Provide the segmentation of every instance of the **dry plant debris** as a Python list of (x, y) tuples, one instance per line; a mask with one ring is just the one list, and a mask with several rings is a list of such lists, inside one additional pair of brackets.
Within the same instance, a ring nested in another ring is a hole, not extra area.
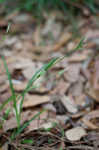
[[(35, 89), (31, 89), (25, 96), (23, 104), (21, 126), (29, 120), (40, 111), (45, 108), (45, 113), (40, 114), (40, 116), (31, 122), (28, 126), (14, 141), (10, 142), (9, 138), (12, 132), (17, 126), (12, 106), (12, 102), (8, 103), (0, 114), (0, 123), (2, 128), (0, 130), (0, 141), (2, 145), (0, 149), (3, 150), (13, 149), (36, 150), (52, 149), (67, 150), (75, 149), (86, 150), (99, 150), (99, 49), (99, 26), (95, 21), (95, 17), (90, 14), (87, 17), (83, 16), (78, 17), (78, 30), (81, 35), (85, 37), (85, 43), (82, 51), (77, 52), (66, 58), (57, 64), (42, 77), (34, 83), (39, 88)], [(72, 49), (74, 49), (80, 38), (78, 37), (73, 38), (72, 27), (64, 18), (60, 12), (52, 12), (49, 16), (45, 15), (46, 16), (43, 23), (38, 24), (36, 19), (35, 19), (29, 14), (14, 13), (0, 20), (0, 28), (3, 32), (0, 32), (0, 37), (4, 36), (7, 25), (10, 19), (13, 23), (10, 32), (5, 39), (0, 41), (0, 55), (5, 56), (8, 67), (11, 74), (13, 84), (15, 91), (17, 95), (23, 92), (29, 80), (35, 72), (40, 68), (46, 63), (54, 57), (59, 56), (59, 57), (63, 56)], [(11, 93), (8, 82), (5, 69), (2, 61), (0, 57), (0, 107), (11, 95)], [(9, 116), (4, 120), (3, 120), (7, 113), (10, 108)], [(61, 74), (58, 73), (64, 70)], [(24, 139), (24, 142), (20, 142)], [(27, 143), (23, 143), (27, 141), (29, 140)]]

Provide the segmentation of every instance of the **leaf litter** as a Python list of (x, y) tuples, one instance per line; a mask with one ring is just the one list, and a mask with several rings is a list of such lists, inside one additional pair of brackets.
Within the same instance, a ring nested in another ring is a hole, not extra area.
[[(38, 80), (35, 84), (38, 88), (28, 91), (24, 99), (22, 110), (22, 117), (21, 124), (23, 129), (18, 130), (19, 136), (14, 139), (14, 143), (13, 141), (8, 144), (8, 150), (11, 146), (11, 149), (22, 149), (22, 148), (30, 150), (31, 149), (58, 149), (56, 148), (65, 149), (94, 149), (99, 150), (99, 143), (98, 145), (99, 138), (99, 92), (99, 64), (98, 39), (98, 34), (97, 26), (94, 20), (94, 17), (89, 14), (91, 16), (87, 19), (82, 16), (82, 20), (78, 18), (79, 22), (78, 29), (85, 38), (85, 44), (83, 47), (83, 51), (76, 52), (66, 58), (57, 64)], [(75, 46), (78, 42), (79, 38), (77, 37), (73, 38), (71, 30), (72, 26), (69, 24), (64, 25), (64, 17), (59, 17), (62, 15), (58, 11), (59, 16), (55, 11), (50, 16), (45, 18), (44, 23), (37, 24), (37, 20), (33, 18), (30, 14), (26, 14), (16, 13), (11, 16), (7, 16), (0, 22), (0, 26), (4, 31), (7, 27), (9, 17), (15, 24), (11, 25), (11, 30), (9, 34), (4, 41), (2, 39), (0, 46), (0, 55), (5, 56), (8, 67), (11, 74), (13, 86), (17, 95), (23, 92), (34, 73), (55, 56), (64, 56), (66, 53), (75, 48)], [(4, 108), (2, 113), (0, 113), (0, 122), (1, 126), (0, 133), (1, 133), (0, 140), (2, 144), (9, 142), (9, 138), (11, 135), (11, 131), (14, 131), (16, 129), (17, 125), (13, 111), (12, 104), (10, 100), (11, 93), (5, 71), (2, 61), (0, 56), (0, 108)], [(30, 146), (29, 143), (25, 144), (19, 143), (23, 139), (27, 140), (31, 139), (34, 141)], [(7, 108), (11, 109), (9, 115), (5, 120), (5, 116)], [(34, 116), (44, 109), (46, 111), (37, 116), (37, 118), (33, 119), (33, 115)], [(60, 75), (58, 74), (61, 70), (65, 70)], [(4, 32), (0, 32), (0, 35), (4, 36)], [(5, 102), (9, 98), (8, 104)], [(4, 101), (6, 104), (2, 105)], [(29, 125), (27, 121), (30, 121)], [(25, 25), (24, 20), (26, 23)]]

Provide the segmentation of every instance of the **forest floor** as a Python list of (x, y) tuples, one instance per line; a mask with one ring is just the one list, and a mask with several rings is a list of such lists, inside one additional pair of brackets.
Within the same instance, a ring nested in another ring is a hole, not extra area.
[[(99, 150), (99, 14), (93, 15), (89, 13), (86, 13), (77, 17), (71, 21), (59, 11), (54, 11), (48, 14), (46, 12), (44, 15), (43, 21), (39, 21), (30, 14), (17, 12), (1, 17), (0, 22), (0, 55), (5, 57), (12, 80), (13, 86), (16, 94), (18, 95), (23, 92), (28, 82), (32, 77), (35, 72), (52, 59), (56, 57), (61, 57), (75, 48), (81, 39), (84, 37), (84, 43), (81, 51), (78, 51), (65, 58), (50, 69), (34, 83), (38, 88), (29, 90), (25, 96), (22, 108), (21, 125), (23, 125), (41, 111), (44, 110), (37, 118), (33, 119), (23, 131), (12, 141), (10, 137), (17, 127), (16, 118), (13, 109), (13, 105), (12, 101), (6, 104), (4, 108), (0, 107), (0, 143), (1, 147), (0, 150), (15, 150), (13, 149), (22, 150), (73, 150)], [(0, 59), (0, 106), (12, 95), (11, 91), (3, 62), (0, 56)], [(7, 27), (10, 27), (8, 33), (6, 33)], [(10, 20), (10, 25), (8, 25)]]

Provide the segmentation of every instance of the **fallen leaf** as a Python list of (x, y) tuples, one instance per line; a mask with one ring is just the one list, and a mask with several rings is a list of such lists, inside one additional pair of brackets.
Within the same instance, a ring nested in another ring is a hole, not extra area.
[(0, 93), (3, 93), (8, 90), (9, 86), (8, 84), (2, 83), (4, 84), (0, 84)]
[(33, 107), (41, 104), (48, 103), (50, 100), (49, 96), (44, 96), (36, 95), (26, 94), (23, 104), (23, 108)]
[(73, 63), (77, 62), (81, 62), (84, 61), (88, 58), (88, 54), (84, 53), (76, 53), (74, 54), (70, 57), (68, 59), (69, 62), (75, 62)]
[(61, 101), (63, 105), (66, 109), (67, 111), (74, 114), (78, 112), (78, 109), (76, 105), (72, 99), (73, 98), (67, 97), (69, 96), (62, 95), (61, 97)]
[(39, 46), (42, 41), (40, 31), (41, 33), (41, 25), (37, 26), (37, 27), (34, 33), (34, 42), (36, 46)]
[[(51, 33), (52, 37), (52, 39), (58, 40), (57, 39), (60, 35), (61, 30), (62, 26), (61, 26), (60, 22), (56, 22), (55, 17), (56, 19), (55, 15), (50, 15), (52, 16), (49, 16), (45, 24), (45, 25), (42, 30), (41, 33), (43, 36), (48, 38), (49, 37), (49, 33)], [(52, 31), (53, 29), (53, 33)]]
[(96, 124), (91, 122), (93, 121), (91, 120), (96, 120), (94, 119), (99, 118), (99, 110), (94, 111), (90, 112), (82, 118), (83, 123), (89, 128), (92, 129), (99, 129), (99, 123), (98, 126), (96, 122)]
[(82, 107), (86, 105), (87, 105), (86, 99), (86, 95), (85, 94), (81, 94), (81, 95), (75, 97), (75, 100), (76, 104)]
[(76, 96), (80, 96), (83, 92), (83, 83), (80, 79), (79, 77), (79, 81), (76, 82), (72, 84), (72, 85), (69, 90), (69, 95)]
[(89, 65), (90, 72), (90, 76), (89, 80), (90, 86), (86, 91), (87, 94), (91, 97), (98, 102), (99, 102), (99, 61), (97, 56), (97, 59), (95, 61), (91, 61)]
[[(45, 123), (45, 122), (48, 118), (48, 112), (46, 111), (44, 112), (37, 117), (39, 118), (37, 118), (31, 122), (27, 128), (28, 128), (28, 131), (33, 131), (33, 130), (41, 128), (42, 124)], [(33, 111), (31, 116), (29, 116), (30, 119), (38, 113), (38, 111)]]
[[(8, 120), (5, 121), (3, 125), (3, 129), (5, 132), (9, 130), (13, 129), (17, 127), (17, 124), (15, 116), (13, 117), (12, 117)], [(23, 112), (21, 115), (21, 125), (26, 121), (28, 120), (28, 117), (30, 113), (30, 111), (25, 111), (27, 112)]]
[(90, 81), (92, 86), (93, 86), (94, 90), (98, 90), (99, 92), (99, 58), (96, 58), (98, 59), (94, 62), (93, 67), (94, 68), (90, 68), (94, 71), (91, 73), (91, 77)]
[[(24, 76), (28, 79), (31, 79), (33, 75), (37, 70), (41, 68), (43, 64), (39, 62), (37, 64), (32, 62), (30, 62), (32, 63), (28, 65), (30, 66), (25, 67), (23, 71)], [(24, 63), (26, 63), (25, 61)]]
[(87, 135), (86, 131), (81, 127), (76, 127), (74, 128), (73, 128), (65, 132), (65, 136), (66, 136), (68, 140), (73, 141), (77, 141), (81, 139), (83, 137)]
[(61, 80), (59, 81), (58, 81), (57, 85), (55, 87), (51, 92), (53, 94), (57, 94), (57, 93), (61, 95), (65, 94), (70, 86), (70, 83), (66, 82), (63, 81), (65, 80)]
[(42, 107), (43, 108), (45, 109), (56, 113), (56, 110), (54, 106), (52, 105), (54, 104), (49, 103), (47, 104), (43, 104)]
[(65, 115), (57, 115), (56, 118), (60, 123), (64, 125), (65, 123), (66, 125), (66, 123), (69, 119), (69, 117)]
[(88, 89), (86, 89), (86, 94), (92, 98), (97, 102), (99, 103), (99, 90), (95, 90), (94, 88), (90, 86), (90, 88)]
[[(25, 69), (32, 66), (34, 68), (35, 68), (35, 64), (36, 63), (32, 62), (33, 61), (27, 58), (24, 58), (20, 56), (21, 57), (16, 56), (15, 55), (13, 59), (12, 57), (11, 63), (12, 63), (11, 67), (14, 69)], [(10, 61), (10, 60), (9, 59), (9, 61)]]
[(80, 71), (81, 67), (81, 64), (79, 63), (73, 63), (68, 66), (68, 70), (67, 70), (65, 74), (64, 72), (64, 78), (71, 83), (73, 83), (79, 80)]
[(40, 127), (46, 130), (50, 128), (50, 129), (53, 128), (53, 122), (49, 122), (44, 124)]
[(16, 80), (12, 80), (13, 82), (13, 86), (16, 92), (17, 91), (22, 91), (26, 88), (27, 84), (27, 82), (23, 82)]
[(55, 44), (52, 48), (52, 50), (56, 51), (60, 50), (61, 47), (68, 42), (71, 38), (71, 34), (69, 33), (63, 33), (63, 35), (62, 35), (57, 43), (58, 44)]

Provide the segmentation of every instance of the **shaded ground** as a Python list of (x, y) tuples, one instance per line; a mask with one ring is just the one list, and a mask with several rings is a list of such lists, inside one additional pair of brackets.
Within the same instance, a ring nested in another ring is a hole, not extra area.
[[(1, 112), (0, 116), (2, 127), (0, 131), (1, 137), (1, 149), (7, 150), (8, 149), (24, 149), (28, 150), (32, 149), (51, 149), (68, 150), (75, 149), (88, 150), (99, 149), (99, 79), (99, 22), (98, 13), (95, 17), (90, 14), (86, 15), (77, 17), (74, 23), (75, 25), (70, 24), (68, 19), (60, 13), (55, 11), (49, 14), (49, 15), (45, 13), (43, 23), (39, 23), (34, 17), (29, 14), (23, 13), (14, 13), (1, 19), (0, 22), (1, 33), (0, 34), (1, 41), (0, 46), (0, 55), (5, 56), (8, 67), (11, 74), (13, 84), (16, 94), (18, 94), (23, 91), (29, 81), (35, 72), (45, 64), (55, 57), (59, 57), (63, 56), (68, 52), (76, 47), (80, 40), (84, 35), (85, 39), (82, 51), (77, 52), (66, 58), (54, 66), (43, 76), (38, 80), (36, 81), (35, 85), (40, 87), (34, 90), (31, 90), (26, 94), (23, 105), (22, 117), (21, 124), (22, 124), (30, 119), (36, 114), (43, 109), (47, 110), (42, 113), (39, 117), (32, 121), (22, 134), (19, 135), (14, 141), (10, 141), (10, 136), (13, 129), (17, 127), (16, 120), (13, 111), (12, 106), (12, 102), (8, 103)], [(2, 61), (0, 58), (0, 103), (2, 104), (7, 98), (11, 96), (11, 93), (4, 66)], [(6, 34), (5, 40), (2, 39), (5, 34), (5, 30), (7, 27), (9, 20), (12, 21), (9, 34)], [(11, 110), (5, 121), (1, 119), (5, 114), (9, 107)], [(78, 33), (77, 31), (73, 33), (74, 29), (78, 29)], [(30, 142), (26, 142), (27, 138)], [(24, 139), (25, 143), (21, 141)], [(60, 73), (64, 68), (64, 71)], [(43, 128), (42, 130), (39, 128)]]

